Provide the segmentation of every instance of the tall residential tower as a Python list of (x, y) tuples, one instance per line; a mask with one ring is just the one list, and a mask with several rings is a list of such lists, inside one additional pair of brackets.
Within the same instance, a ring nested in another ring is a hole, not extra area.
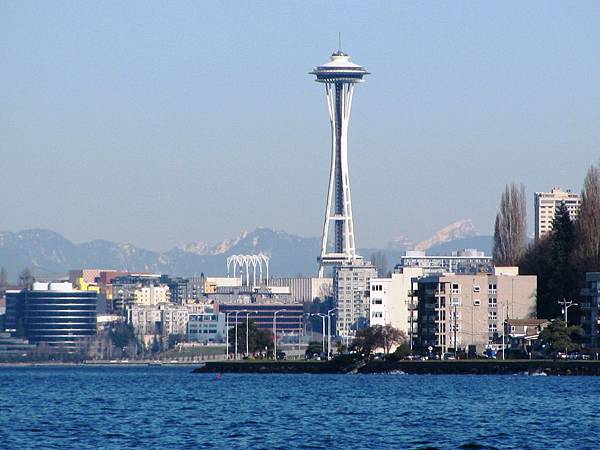
[(325, 84), (332, 136), (331, 142), (332, 148), (331, 165), (321, 251), (319, 258), (319, 277), (322, 277), (326, 266), (338, 266), (345, 263), (351, 263), (361, 258), (356, 253), (352, 214), (348, 162), (348, 129), (354, 85), (363, 81), (363, 77), (369, 73), (364, 68), (351, 62), (349, 56), (340, 49), (332, 54), (329, 62), (315, 68), (311, 73), (316, 76), (316, 81)]

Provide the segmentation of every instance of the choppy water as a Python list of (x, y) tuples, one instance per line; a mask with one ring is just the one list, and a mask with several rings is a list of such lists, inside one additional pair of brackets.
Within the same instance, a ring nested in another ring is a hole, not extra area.
[(600, 448), (600, 378), (588, 377), (359, 375), (260, 375), (224, 374), (220, 380), (213, 374), (190, 374), (190, 367), (68, 367), (50, 368), (30, 367), (26, 368), (0, 368), (0, 448), (307, 448), (569, 448)]

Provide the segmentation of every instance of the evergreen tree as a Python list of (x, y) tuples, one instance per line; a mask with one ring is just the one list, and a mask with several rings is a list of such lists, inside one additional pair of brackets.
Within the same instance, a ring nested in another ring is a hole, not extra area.
[(575, 227), (570, 218), (569, 212), (564, 202), (558, 209), (552, 224), (553, 228), (551, 238), (551, 246), (550, 261), (552, 265), (551, 277), (548, 281), (548, 293), (553, 298), (548, 299), (549, 304), (545, 305), (553, 317), (558, 317), (561, 313), (561, 309), (558, 300), (576, 298), (578, 291), (578, 276), (577, 271), (573, 263), (575, 246)]
[(570, 299), (577, 298), (579, 275), (576, 267), (573, 263), (576, 240), (576, 229), (570, 218), (568, 210), (563, 203), (558, 209), (553, 222), (553, 229), (551, 233), (531, 245), (519, 263), (522, 274), (537, 275), (538, 280), (537, 295), (537, 317), (552, 319), (561, 316), (561, 308), (558, 302), (564, 298)]

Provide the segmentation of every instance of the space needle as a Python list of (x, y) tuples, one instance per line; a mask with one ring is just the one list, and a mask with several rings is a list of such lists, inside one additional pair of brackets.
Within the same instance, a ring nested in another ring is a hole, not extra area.
[(340, 45), (339, 50), (332, 54), (329, 62), (317, 67), (310, 73), (316, 76), (316, 81), (324, 84), (326, 89), (326, 95), (331, 127), (331, 164), (321, 250), (318, 260), (319, 264), (319, 278), (323, 277), (324, 271), (327, 266), (336, 266), (346, 263), (350, 263), (362, 258), (356, 252), (352, 214), (352, 210), (348, 164), (348, 130), (354, 85), (363, 82), (363, 77), (370, 73), (363, 67), (351, 62), (349, 55), (343, 52)]

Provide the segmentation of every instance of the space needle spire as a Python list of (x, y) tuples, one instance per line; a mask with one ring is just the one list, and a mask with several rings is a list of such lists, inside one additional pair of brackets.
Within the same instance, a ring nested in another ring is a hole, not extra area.
[(363, 76), (369, 74), (365, 68), (350, 61), (350, 56), (341, 50), (341, 34), (339, 40), (339, 49), (331, 55), (329, 62), (315, 68), (311, 73), (316, 76), (316, 81), (325, 85), (331, 128), (331, 165), (321, 250), (318, 260), (319, 264), (319, 277), (323, 277), (325, 267), (340, 265), (347, 262), (351, 263), (360, 258), (356, 252), (352, 212), (348, 164), (348, 130), (354, 85), (363, 81)]

